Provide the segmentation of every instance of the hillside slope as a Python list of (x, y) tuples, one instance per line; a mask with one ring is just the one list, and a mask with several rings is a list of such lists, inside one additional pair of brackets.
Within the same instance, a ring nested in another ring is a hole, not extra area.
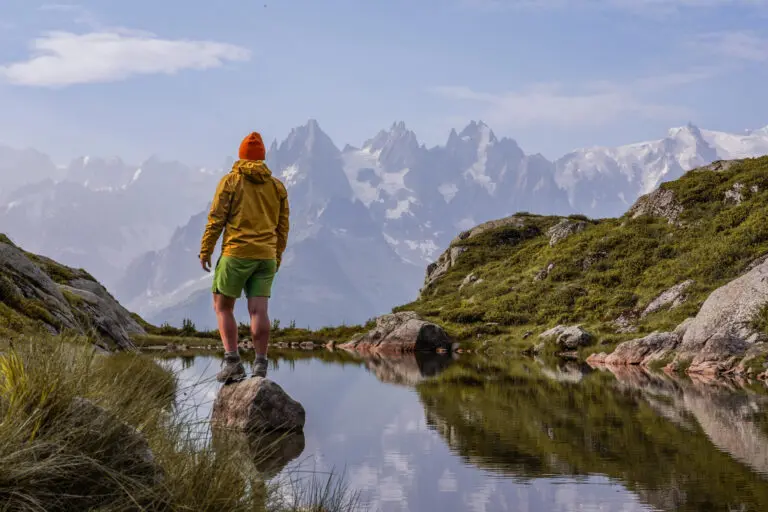
[[(657, 331), (672, 331), (683, 321), (697, 314), (709, 294), (758, 265), (768, 252), (768, 157), (738, 161), (720, 162), (687, 173), (679, 180), (663, 184), (658, 190), (639, 199), (626, 215), (615, 219), (590, 220), (577, 216), (566, 218), (519, 214), (479, 226), (458, 236), (438, 261), (429, 267), (421, 298), (396, 310), (414, 310), (428, 319), (442, 323), (460, 340), (483, 338), (486, 344), (510, 344), (527, 351), (542, 341), (536, 334), (559, 324), (579, 324), (593, 335), (592, 345), (585, 352), (608, 350), (613, 344)], [(762, 324), (757, 312), (754, 316), (754, 328), (766, 331), (765, 309)]]
[(67, 333), (90, 336), (97, 344), (107, 349), (133, 349), (132, 335), (145, 334), (143, 327), (87, 272), (61, 265), (50, 259), (25, 252), (14, 244), (4, 235), (0, 234), (0, 336), (12, 339), (20, 334), (35, 333), (42, 329), (58, 334)]

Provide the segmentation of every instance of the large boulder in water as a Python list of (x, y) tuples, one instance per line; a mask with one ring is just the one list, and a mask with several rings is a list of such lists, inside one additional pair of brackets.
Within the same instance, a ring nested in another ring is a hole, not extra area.
[(305, 448), (305, 437), (302, 431), (284, 432), (256, 432), (252, 434), (222, 429), (212, 429), (212, 435), (213, 445), (216, 450), (228, 455), (232, 455), (242, 460), (244, 466), (249, 465), (266, 480), (276, 477), (292, 462), (301, 456)]
[(303, 431), (306, 414), (302, 405), (293, 399), (276, 383), (268, 379), (259, 377), (253, 377), (240, 382), (230, 384), (223, 386), (214, 402), (211, 421), (214, 428), (224, 428), (247, 432)]
[(416, 312), (399, 312), (377, 318), (375, 328), (366, 334), (357, 336), (351, 341), (342, 345), (341, 348), (349, 349), (362, 352), (398, 354), (408, 352), (435, 352), (440, 349), (445, 350), (452, 350), (452, 341), (445, 331), (438, 325), (425, 321)]

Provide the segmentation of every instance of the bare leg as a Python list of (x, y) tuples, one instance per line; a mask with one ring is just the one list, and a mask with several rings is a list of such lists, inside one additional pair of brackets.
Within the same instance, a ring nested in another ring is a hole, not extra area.
[(234, 306), (237, 299), (218, 294), (214, 294), (214, 305), (218, 321), (218, 325), (224, 348), (226, 353), (236, 353), (238, 350), (238, 330), (236, 321), (234, 315)]
[(263, 358), (267, 355), (270, 330), (270, 322), (268, 314), (268, 297), (253, 297), (248, 299), (248, 306), (251, 322), (251, 330), (252, 340), (257, 358)]

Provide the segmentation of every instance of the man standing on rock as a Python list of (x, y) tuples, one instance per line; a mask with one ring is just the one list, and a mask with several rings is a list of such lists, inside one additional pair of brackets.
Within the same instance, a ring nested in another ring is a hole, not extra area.
[(239, 149), (239, 160), (235, 162), (231, 172), (220, 181), (211, 207), (199, 257), (204, 271), (210, 272), (212, 255), (220, 235), (224, 233), (221, 258), (216, 263), (213, 282), (214, 306), (225, 351), (224, 366), (217, 376), (218, 382), (227, 383), (241, 380), (247, 376), (238, 351), (238, 329), (234, 314), (235, 303), (245, 290), (251, 322), (251, 334), (256, 354), (253, 376), (265, 377), (267, 372), (267, 353), (270, 324), (268, 313), (268, 302), (274, 277), (280, 266), (289, 230), (289, 207), (286, 189), (265, 164), (265, 149), (260, 133), (253, 132), (243, 140)]

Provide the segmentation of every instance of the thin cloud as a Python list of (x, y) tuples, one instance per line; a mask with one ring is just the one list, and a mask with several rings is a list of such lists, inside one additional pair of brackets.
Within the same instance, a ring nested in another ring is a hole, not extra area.
[(509, 9), (562, 9), (566, 8), (579, 9), (618, 9), (653, 15), (663, 12), (672, 12), (686, 9), (737, 6), (760, 8), (768, 7), (768, 0), (458, 0), (459, 4), (465, 7), (494, 11)]
[(630, 116), (657, 119), (677, 119), (691, 114), (690, 110), (684, 107), (656, 102), (647, 98), (651, 93), (672, 87), (685, 85), (712, 76), (709, 72), (702, 70), (641, 79), (630, 85), (605, 81), (588, 83), (579, 88), (566, 90), (562, 84), (536, 84), (521, 90), (496, 93), (475, 90), (465, 86), (440, 86), (429, 88), (428, 92), (453, 101), (473, 111), (472, 117), (479, 116), (496, 126), (507, 128), (522, 128), (534, 126), (557, 126), (563, 128), (603, 126)]
[(93, 12), (78, 4), (52, 3), (40, 5), (37, 10), (46, 13), (50, 12), (58, 16), (64, 14), (68, 14), (72, 16), (72, 21), (77, 24), (88, 26), (93, 31), (105, 30), (98, 18)]
[(736, 59), (744, 61), (761, 62), (768, 61), (768, 39), (762, 37), (752, 32), (746, 31), (736, 31), (734, 32), (718, 32), (701, 35), (697, 40), (692, 43), (696, 47), (704, 49), (711, 53), (732, 59)]
[(150, 33), (121, 29), (112, 30), (78, 34), (67, 32), (51, 32), (31, 42), (32, 54), (28, 60), (0, 66), (0, 77), (11, 84), (45, 87), (61, 87), (79, 84), (121, 81), (136, 75), (164, 74), (171, 75), (187, 69), (201, 70), (219, 67), (230, 61), (249, 61), (250, 53), (247, 49), (231, 44), (209, 41), (175, 40), (161, 39)]

